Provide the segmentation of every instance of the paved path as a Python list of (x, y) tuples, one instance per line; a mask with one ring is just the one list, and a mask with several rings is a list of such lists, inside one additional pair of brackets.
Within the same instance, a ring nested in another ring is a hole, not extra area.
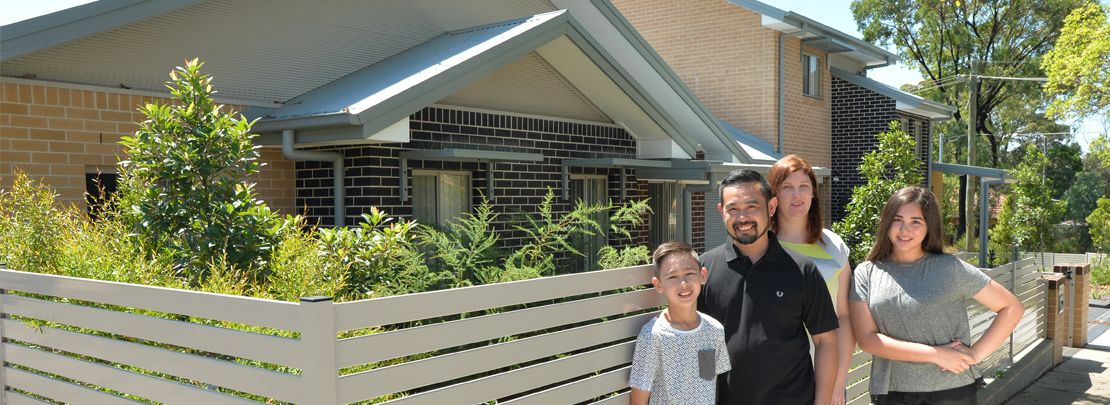
[(1110, 351), (1090, 349), (1073, 349), (1065, 348), (1065, 356), (1071, 353), (1071, 357), (1010, 400), (1006, 405), (1033, 405), (1094, 404), (1105, 405), (1110, 404)]
[(1008, 405), (1022, 405), (1091, 404), (1110, 405), (1110, 333), (1105, 333), (1110, 331), (1110, 301), (1091, 299), (1088, 323), (1090, 340), (1086, 348), (1082, 349), (1065, 348), (1064, 356), (1069, 358), (1063, 363), (1042, 377), (1006, 403)]

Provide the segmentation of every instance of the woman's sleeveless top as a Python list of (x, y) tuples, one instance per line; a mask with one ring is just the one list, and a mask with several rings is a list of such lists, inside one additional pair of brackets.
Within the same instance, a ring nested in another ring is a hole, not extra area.
[(827, 229), (823, 229), (820, 242), (812, 244), (798, 244), (790, 243), (780, 240), (780, 245), (810, 258), (818, 267), (827, 284), (835, 308), (837, 304), (837, 294), (839, 287), (839, 275), (848, 263), (849, 253), (848, 247), (838, 235)]

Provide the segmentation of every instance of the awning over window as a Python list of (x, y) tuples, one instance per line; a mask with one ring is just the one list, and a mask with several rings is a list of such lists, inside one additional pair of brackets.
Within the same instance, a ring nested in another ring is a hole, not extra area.
[(493, 163), (500, 162), (541, 162), (545, 159), (542, 154), (513, 152), (474, 150), (466, 149), (444, 149), (440, 150), (421, 150), (401, 152), (399, 156), (399, 171), (400, 201), (408, 201), (408, 168), (407, 163), (408, 159), (419, 160), (451, 161), (460, 162), (478, 162), (487, 164), (487, 197), (492, 198), (494, 194), (493, 169)]
[(659, 168), (663, 169), (672, 167), (672, 162), (663, 160), (649, 160), (618, 158), (601, 158), (599, 159), (572, 159), (563, 160), (561, 167), (562, 179), (562, 200), (569, 200), (569, 167), (597, 167), (620, 168), (620, 196), (621, 200), (626, 199), (626, 168)]

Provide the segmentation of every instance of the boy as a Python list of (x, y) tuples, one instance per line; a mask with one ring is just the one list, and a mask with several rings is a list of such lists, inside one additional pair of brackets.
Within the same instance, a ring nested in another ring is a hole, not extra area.
[(715, 404), (716, 375), (729, 371), (731, 367), (725, 344), (723, 327), (719, 322), (697, 311), (697, 298), (707, 277), (707, 271), (699, 265), (697, 256), (690, 245), (680, 242), (668, 242), (660, 245), (653, 254), (654, 274), (652, 282), (656, 290), (666, 296), (669, 306), (657, 317), (652, 319), (641, 329), (635, 349), (630, 378), (631, 405), (660, 404)]

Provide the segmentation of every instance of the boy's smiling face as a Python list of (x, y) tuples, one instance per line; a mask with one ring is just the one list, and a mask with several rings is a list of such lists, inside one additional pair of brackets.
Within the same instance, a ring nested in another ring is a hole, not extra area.
[(700, 267), (698, 261), (690, 254), (676, 253), (665, 256), (660, 265), (659, 277), (653, 277), (652, 281), (656, 290), (666, 296), (669, 306), (679, 306), (696, 305), (696, 300), (702, 285), (706, 282), (707, 274), (706, 269)]

